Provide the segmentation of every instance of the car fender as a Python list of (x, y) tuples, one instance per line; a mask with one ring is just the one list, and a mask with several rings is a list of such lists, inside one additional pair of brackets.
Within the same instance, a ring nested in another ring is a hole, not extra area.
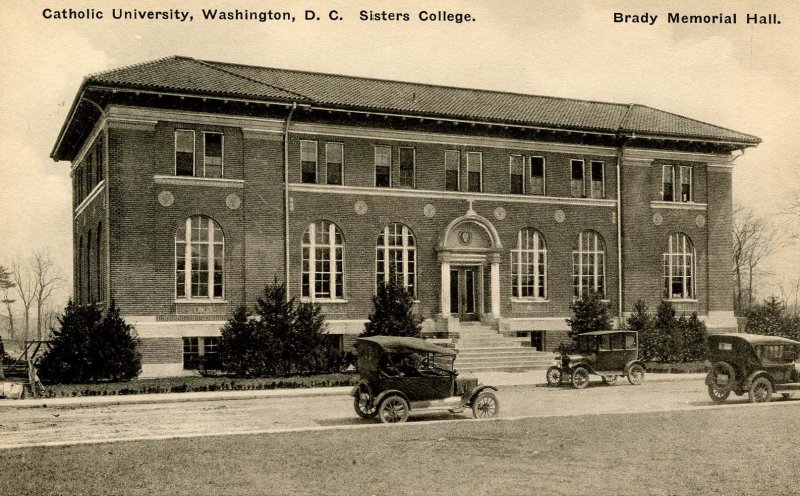
[(640, 365), (645, 371), (646, 373), (647, 369), (646, 366), (644, 362), (640, 360), (632, 360), (625, 365), (623, 372), (625, 374), (627, 374), (632, 366), (636, 364)]
[(470, 393), (469, 400), (466, 405), (471, 407), (473, 402), (482, 391), (488, 390), (499, 391), (496, 387), (489, 385), (479, 385), (473, 389)]
[(393, 390), (387, 390), (383, 391), (374, 399), (373, 404), (378, 405), (388, 396), (392, 395), (396, 395), (400, 396), (407, 401), (409, 405), (409, 409), (411, 409), (411, 402), (406, 394), (399, 390), (391, 389)]
[(575, 361), (570, 363), (569, 369), (568, 371), (571, 375), (577, 368), (582, 367), (588, 370), (590, 374), (597, 375), (592, 364), (587, 361)]
[(352, 397), (356, 397), (358, 395), (358, 391), (363, 388), (366, 389), (367, 393), (372, 397), (372, 393), (368, 383), (366, 380), (361, 380), (360, 382), (353, 387), (350, 393), (351, 398)]
[(760, 377), (766, 377), (770, 382), (773, 386), (774, 390), (774, 382), (772, 378), (768, 372), (764, 370), (757, 370), (749, 375), (743, 383), (741, 387), (744, 391), (748, 391), (752, 385), (753, 381)]

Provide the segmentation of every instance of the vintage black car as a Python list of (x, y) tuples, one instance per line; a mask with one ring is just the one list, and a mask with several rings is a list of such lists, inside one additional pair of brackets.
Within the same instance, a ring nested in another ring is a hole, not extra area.
[(740, 396), (748, 392), (750, 402), (770, 402), (774, 392), (781, 392), (784, 397), (790, 396), (792, 391), (800, 390), (800, 366), (797, 362), (800, 349), (800, 342), (781, 337), (743, 333), (711, 334), (708, 339), (710, 368), (705, 380), (710, 398), (716, 402), (724, 402), (732, 392)]
[(575, 387), (581, 389), (588, 386), (591, 373), (601, 376), (604, 383), (615, 384), (619, 375), (625, 375), (630, 383), (634, 385), (642, 385), (646, 369), (643, 362), (638, 359), (638, 335), (636, 331), (610, 330), (583, 333), (577, 337), (577, 354), (564, 354), (556, 357), (557, 364), (547, 369), (546, 377), (548, 385), (556, 386), (568, 381)]
[(496, 387), (479, 384), (476, 378), (458, 375), (453, 366), (457, 352), (428, 342), (422, 339), (407, 337), (376, 336), (357, 339), (355, 344), (358, 357), (358, 368), (361, 380), (351, 393), (354, 398), (354, 409), (361, 418), (372, 418), (377, 415), (383, 423), (405, 422), (411, 410), (426, 408), (436, 408), (458, 413), (470, 407), (475, 418), (493, 418), (499, 413), (499, 402), (493, 391), (497, 391)]

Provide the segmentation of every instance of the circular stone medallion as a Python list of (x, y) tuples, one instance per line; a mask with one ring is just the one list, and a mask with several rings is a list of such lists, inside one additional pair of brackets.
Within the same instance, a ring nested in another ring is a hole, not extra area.
[(697, 215), (695, 222), (696, 226), (701, 228), (705, 226), (706, 222), (705, 216), (701, 215)]
[(658, 226), (662, 225), (663, 221), (663, 217), (661, 214), (657, 213), (655, 213), (652, 218), (653, 223)]
[(368, 209), (366, 202), (359, 200), (354, 204), (354, 208), (355, 212), (359, 215), (363, 215), (367, 213)]
[(423, 213), (426, 217), (430, 218), (434, 217), (436, 213), (436, 209), (434, 205), (430, 204), (426, 204), (423, 209)]
[(232, 210), (238, 209), (241, 205), (241, 198), (236, 194), (231, 193), (227, 196), (225, 201), (227, 206)]
[(165, 207), (171, 206), (174, 202), (174, 198), (173, 194), (169, 191), (162, 191), (158, 196), (158, 200), (161, 205)]
[(554, 216), (555, 221), (559, 223), (563, 223), (566, 219), (566, 215), (564, 211), (560, 209), (559, 209), (555, 211)]
[(502, 207), (498, 206), (498, 207), (494, 209), (494, 215), (497, 220), (503, 220), (505, 219), (507, 214), (506, 210)]
[(462, 231), (459, 235), (459, 239), (461, 243), (465, 245), (469, 244), (469, 243), (471, 239), (471, 235), (469, 231)]

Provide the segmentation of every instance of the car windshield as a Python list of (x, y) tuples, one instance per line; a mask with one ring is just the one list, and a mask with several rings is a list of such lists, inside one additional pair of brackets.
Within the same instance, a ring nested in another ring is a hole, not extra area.
[(385, 353), (381, 359), (380, 366), (380, 370), (385, 374), (391, 376), (413, 377), (426, 375), (437, 370), (449, 372), (453, 370), (453, 357), (451, 356), (415, 351), (393, 351)]
[(762, 362), (775, 364), (792, 363), (796, 358), (796, 350), (794, 346), (778, 345), (765, 345), (756, 347), (756, 353), (762, 361)]
[(578, 351), (581, 353), (592, 353), (595, 351), (596, 337), (594, 336), (580, 336), (578, 340)]

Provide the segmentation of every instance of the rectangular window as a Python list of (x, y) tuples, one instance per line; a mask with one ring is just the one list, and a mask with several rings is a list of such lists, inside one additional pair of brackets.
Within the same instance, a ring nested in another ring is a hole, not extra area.
[(203, 337), (203, 364), (205, 369), (216, 370), (221, 369), (221, 361), (219, 357), (219, 337)]
[(414, 148), (402, 147), (399, 150), (399, 170), (400, 178), (399, 176), (400, 187), (408, 187), (413, 188), (415, 185), (415, 152)]
[(460, 152), (456, 150), (445, 150), (445, 174), (446, 190), (453, 191), (460, 191)]
[(663, 185), (662, 200), (673, 202), (693, 202), (692, 177), (692, 166), (686, 166), (664, 165), (662, 169), (662, 181)]
[(329, 142), (325, 144), (326, 154), (327, 184), (343, 185), (343, 143)]
[(375, 145), (375, 155), (374, 159), (375, 165), (375, 187), (391, 187), (391, 147), (387, 146)]
[(469, 192), (482, 192), (482, 154), (479, 152), (467, 152), (466, 157), (467, 161), (468, 189)]
[(300, 143), (301, 165), (301, 181), (304, 183), (317, 183), (317, 142), (302, 140)]
[(510, 155), (510, 178), (511, 194), (525, 194), (524, 179), (525, 176), (524, 171), (524, 156), (520, 155)]
[(212, 132), (204, 132), (204, 177), (211, 178), (221, 178), (223, 175), (223, 134)]
[(664, 165), (662, 171), (662, 182), (663, 186), (662, 193), (662, 201), (674, 201), (674, 171), (675, 167), (671, 165)]
[(591, 198), (605, 198), (604, 181), (604, 163), (599, 161), (591, 161)]
[(679, 170), (680, 172), (680, 179), (681, 191), (680, 202), (692, 202), (692, 168), (689, 166), (680, 166)]
[(545, 195), (545, 157), (537, 156), (530, 157), (531, 175), (530, 192), (534, 195)]
[(95, 154), (97, 162), (97, 181), (100, 182), (104, 179), (104, 139), (102, 133), (95, 144)]
[(175, 174), (178, 176), (194, 176), (194, 171), (195, 137), (195, 133), (191, 130), (175, 130)]
[(584, 180), (584, 160), (577, 160), (573, 159), (571, 162), (571, 197), (585, 197), (586, 195)]
[(199, 368), (200, 363), (199, 344), (199, 337), (183, 337), (183, 368), (188, 370)]

